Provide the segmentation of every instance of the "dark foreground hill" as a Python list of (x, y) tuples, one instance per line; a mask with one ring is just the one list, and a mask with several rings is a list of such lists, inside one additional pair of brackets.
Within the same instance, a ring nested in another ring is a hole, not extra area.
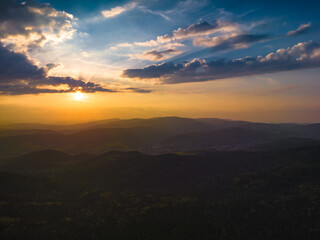
[(260, 151), (222, 151), (210, 152), (200, 151), (181, 154), (166, 154), (153, 156), (137, 152), (123, 152), (115, 151), (96, 156), (90, 154), (72, 155), (57, 151), (47, 150), (1, 161), (0, 170), (0, 239), (7, 239), (125, 239), (312, 239), (320, 239), (320, 145), (278, 150)]

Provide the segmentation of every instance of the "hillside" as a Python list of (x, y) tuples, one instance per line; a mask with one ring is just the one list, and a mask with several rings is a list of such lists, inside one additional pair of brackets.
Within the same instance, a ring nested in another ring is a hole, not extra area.
[(255, 239), (317, 239), (320, 235), (320, 204), (320, 161), (320, 145), (316, 146), (273, 151), (253, 152), (241, 151), (191, 152), (187, 154), (169, 154), (153, 156), (135, 152), (110, 152), (97, 156), (86, 155), (87, 159), (77, 159), (78, 155), (71, 155), (60, 152), (49, 150), (32, 153), (2, 162), (0, 166), (0, 186), (2, 190), (0, 194), (0, 238), (5, 239), (59, 239), (67, 237), (71, 239), (99, 239), (111, 237), (118, 239), (178, 239), (213, 239)]

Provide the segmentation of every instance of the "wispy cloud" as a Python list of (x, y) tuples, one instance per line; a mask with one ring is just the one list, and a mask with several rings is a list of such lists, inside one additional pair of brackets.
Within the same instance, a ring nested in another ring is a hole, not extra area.
[[(181, 53), (186, 52), (185, 48), (183, 52), (176, 49), (180, 47), (190, 47), (190, 44), (196, 47), (207, 48), (208, 52), (217, 51), (223, 51), (235, 49), (246, 48), (255, 42), (259, 42), (267, 40), (271, 37), (267, 34), (250, 33), (250, 26), (244, 25), (231, 21), (227, 21), (222, 18), (220, 19), (210, 21), (212, 22), (203, 21), (173, 30), (171, 33), (159, 36), (155, 39), (140, 42), (126, 43), (121, 43), (109, 48), (115, 50), (121, 47), (132, 47), (133, 53), (128, 53), (127, 56), (131, 59), (138, 59), (154, 61), (158, 61), (167, 59)], [(138, 47), (150, 48), (150, 50), (146, 51)]]
[(186, 39), (202, 36), (207, 36), (219, 32), (222, 34), (232, 33), (236, 32), (240, 32), (240, 26), (236, 23), (230, 22), (226, 22), (221, 20), (217, 20), (209, 24), (207, 21), (205, 21), (190, 25), (184, 28), (179, 28), (175, 30), (170, 34), (162, 35), (163, 36), (158, 36), (156, 40), (150, 40), (142, 42), (135, 42), (134, 44), (138, 46), (144, 46), (148, 47), (153, 46), (158, 46), (165, 43), (172, 42), (182, 41)]
[(157, 60), (157, 61), (165, 59), (167, 56), (168, 55), (174, 54), (178, 54), (182, 52), (175, 49), (165, 49), (167, 50), (160, 51), (154, 50), (147, 52), (144, 54), (146, 57), (150, 57), (153, 60)]
[(171, 21), (171, 18), (169, 17), (164, 13), (160, 11), (157, 11), (151, 10), (143, 6), (139, 6), (139, 9), (144, 12), (147, 13), (154, 15), (155, 15), (159, 16), (168, 21)]
[(201, 37), (193, 39), (193, 45), (196, 46), (201, 46), (210, 47), (212, 51), (224, 50), (233, 49), (246, 48), (251, 43), (265, 40), (269, 38), (269, 35), (265, 34), (239, 34), (235, 33), (230, 35), (211, 37), (213, 38), (205, 38)]
[(287, 36), (294, 36), (301, 35), (306, 33), (310, 30), (311, 26), (311, 22), (310, 22), (306, 24), (302, 24), (295, 30), (289, 31), (287, 34)]
[(182, 51), (176, 49), (170, 48), (169, 49), (161, 50), (155, 50), (148, 51), (142, 54), (136, 54), (130, 55), (132, 59), (139, 59), (153, 61), (159, 61), (167, 59), (175, 55), (183, 53)]
[(184, 28), (180, 28), (176, 30), (174, 30), (172, 34), (174, 39), (184, 39), (193, 37), (197, 36), (201, 36), (210, 35), (219, 32), (236, 32), (240, 31), (240, 27), (237, 23), (233, 22), (228, 22), (220, 20), (216, 20), (211, 23), (209, 23), (206, 21), (200, 22), (196, 24), (189, 25), (188, 27)]
[(133, 9), (137, 6), (137, 4), (136, 2), (132, 2), (122, 6), (118, 6), (110, 9), (111, 10), (105, 10), (101, 11), (101, 15), (102, 14), (104, 18), (111, 18), (121, 14), (127, 11), (129, 11)]
[(263, 92), (258, 94), (259, 95), (268, 95), (273, 94), (271, 95), (278, 94), (284, 94), (282, 93), (294, 90), (301, 88), (301, 86), (295, 85), (293, 86), (288, 86), (273, 88), (267, 90)]
[(111, 50), (115, 50), (119, 48), (126, 48), (131, 47), (134, 45), (126, 42), (123, 43), (120, 43), (114, 46), (110, 47)]
[(209, 23), (205, 21), (190, 25), (184, 28), (179, 28), (171, 33), (166, 35), (158, 36), (156, 40), (150, 40), (142, 42), (134, 42), (134, 45), (146, 47), (156, 47), (160, 46), (164, 44), (173, 43), (178, 43), (182, 42), (186, 40), (192, 40), (193, 46), (211, 48), (212, 51), (226, 50), (231, 49), (246, 48), (252, 43), (260, 41), (266, 40), (270, 37), (266, 34), (256, 34), (248, 33), (242, 29), (248, 28), (235, 22), (229, 22), (219, 19)]

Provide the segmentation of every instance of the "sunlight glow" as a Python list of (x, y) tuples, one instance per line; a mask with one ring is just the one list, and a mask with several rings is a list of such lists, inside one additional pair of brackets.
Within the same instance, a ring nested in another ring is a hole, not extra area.
[(78, 91), (74, 93), (72, 93), (72, 95), (74, 100), (78, 101), (82, 101), (88, 97), (83, 93), (79, 91)]

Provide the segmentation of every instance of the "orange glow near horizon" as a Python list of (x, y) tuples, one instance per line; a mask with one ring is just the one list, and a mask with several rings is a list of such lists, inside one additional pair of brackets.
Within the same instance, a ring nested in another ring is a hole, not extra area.
[[(54, 123), (76, 123), (113, 118), (143, 118), (173, 116), (200, 118), (223, 118), (239, 120), (266, 122), (318, 122), (320, 118), (318, 85), (313, 85), (297, 88), (291, 88), (294, 77), (292, 73), (289, 77), (288, 83), (275, 81), (259, 77), (242, 78), (219, 81), (170, 85), (156, 85), (153, 92), (149, 93), (122, 92), (110, 93), (85, 93), (81, 91), (65, 94), (61, 93), (31, 94), (8, 96), (0, 96), (0, 124), (15, 123), (27, 122)], [(275, 79), (282, 78), (284, 74), (277, 74)], [(304, 89), (305, 93), (299, 90)]]

